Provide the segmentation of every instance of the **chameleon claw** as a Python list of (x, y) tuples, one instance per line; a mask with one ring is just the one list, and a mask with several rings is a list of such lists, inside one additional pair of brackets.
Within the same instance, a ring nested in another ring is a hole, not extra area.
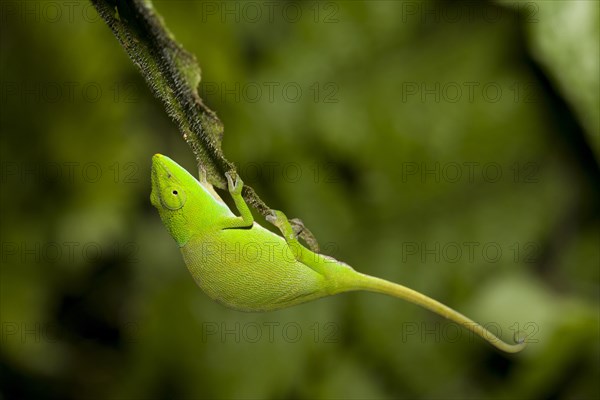
[(236, 174), (235, 178), (235, 182), (232, 176), (232, 171), (229, 171), (225, 173), (225, 174), (228, 184), (228, 189), (231, 194), (241, 194), (243, 186), (243, 182), (241, 178)]

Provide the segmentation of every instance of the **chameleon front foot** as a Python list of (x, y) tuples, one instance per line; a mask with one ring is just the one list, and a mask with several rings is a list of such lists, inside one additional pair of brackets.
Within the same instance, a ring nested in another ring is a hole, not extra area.
[(240, 217), (236, 217), (226, 221), (224, 224), (223, 228), (227, 229), (236, 228), (247, 228), (253, 225), (254, 221), (253, 217), (249, 208), (242, 196), (243, 182), (237, 173), (234, 178), (229, 170), (225, 175), (228, 185), (228, 190), (240, 214)]
[(235, 174), (235, 180), (232, 176), (232, 171), (227, 171), (229, 172), (224, 173), (228, 183), (228, 190), (235, 200), (235, 196), (241, 196), (243, 186), (243, 182), (239, 175)]

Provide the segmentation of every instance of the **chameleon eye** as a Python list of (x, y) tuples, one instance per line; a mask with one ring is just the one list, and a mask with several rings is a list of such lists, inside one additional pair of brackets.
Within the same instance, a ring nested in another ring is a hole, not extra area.
[(171, 210), (177, 210), (181, 208), (185, 204), (186, 198), (185, 191), (177, 189), (170, 187), (166, 187), (163, 191), (161, 198), (161, 202), (163, 206)]

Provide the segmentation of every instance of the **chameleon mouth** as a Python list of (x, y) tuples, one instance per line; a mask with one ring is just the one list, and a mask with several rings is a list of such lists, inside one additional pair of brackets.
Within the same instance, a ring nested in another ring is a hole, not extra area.
[(165, 162), (166, 157), (160, 154), (155, 154), (152, 158), (151, 180), (152, 184), (152, 188), (150, 196), (151, 203), (154, 207), (159, 208), (161, 207), (160, 194), (161, 193), (166, 179), (170, 179), (172, 175), (167, 166)]
[(191, 179), (194, 179), (184, 169), (168, 157), (161, 154), (155, 154), (152, 158), (151, 180), (152, 184), (152, 189), (150, 197), (151, 202), (158, 210), (165, 204), (161, 201), (161, 197), (166, 189), (174, 186), (178, 187), (183, 185), (186, 181), (188, 174)]
[(180, 182), (174, 177), (173, 172), (176, 172), (177, 170), (181, 170), (183, 169), (172, 160), (168, 157), (158, 153), (152, 157), (152, 174), (160, 177), (162, 181), (165, 181), (172, 178), (178, 183)]

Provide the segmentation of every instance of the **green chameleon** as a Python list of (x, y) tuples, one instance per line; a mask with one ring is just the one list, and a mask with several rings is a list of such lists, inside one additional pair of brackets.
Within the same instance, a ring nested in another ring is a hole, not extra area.
[(235, 216), (206, 180), (206, 174), (200, 171), (200, 182), (178, 164), (166, 156), (155, 154), (152, 160), (152, 183), (151, 202), (158, 209), (161, 219), (171, 235), (180, 247), (185, 263), (196, 282), (208, 296), (230, 308), (243, 311), (267, 311), (288, 307), (316, 299), (344, 292), (362, 290), (380, 293), (400, 298), (419, 305), (455, 322), (483, 338), (500, 350), (511, 353), (518, 352), (526, 346), (525, 339), (521, 338), (516, 344), (505, 343), (482, 326), (443, 304), (407, 287), (357, 272), (348, 265), (325, 255), (315, 253), (300, 244), (289, 221), (281, 211), (274, 211), (267, 219), (281, 231), (283, 237), (276, 235), (255, 222), (251, 213), (241, 194), (243, 183), (239, 177), (234, 178), (227, 172), (228, 189), (241, 216)]

